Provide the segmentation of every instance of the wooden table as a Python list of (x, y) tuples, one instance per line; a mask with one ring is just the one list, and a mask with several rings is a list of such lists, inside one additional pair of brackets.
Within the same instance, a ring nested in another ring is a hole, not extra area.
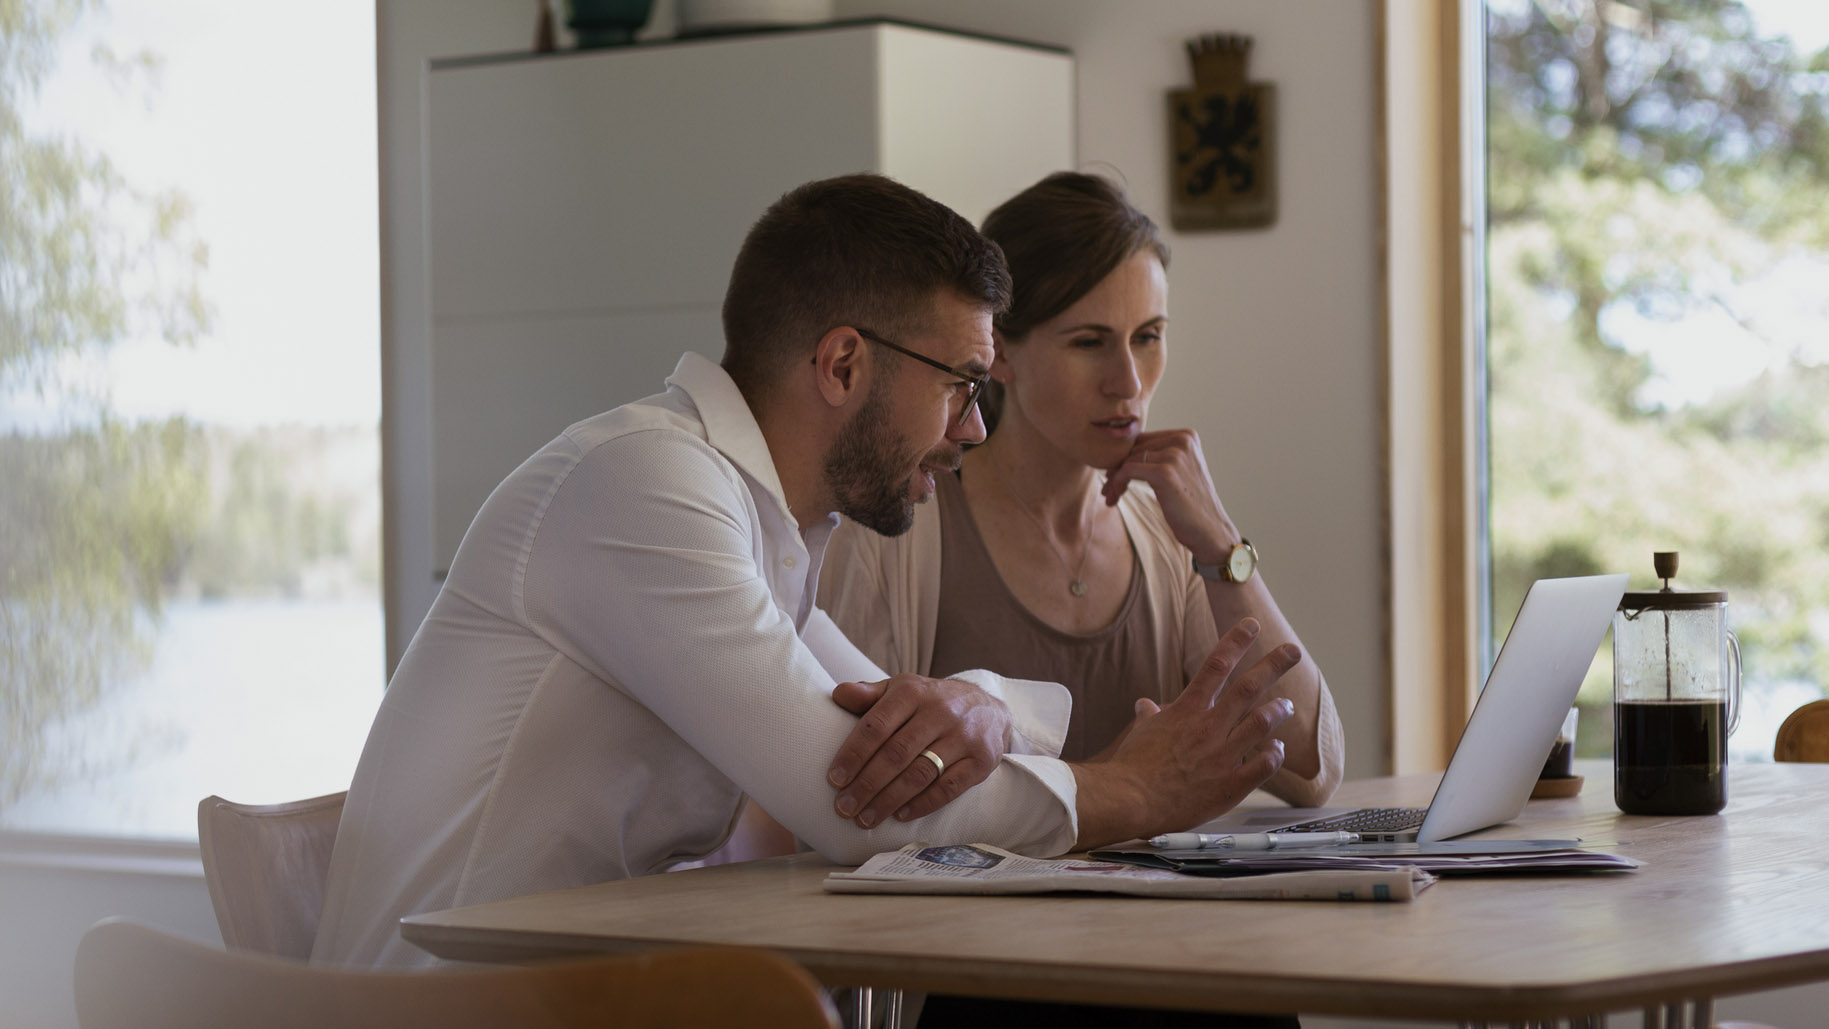
[[(1829, 765), (1733, 765), (1728, 808), (1719, 816), (1662, 818), (1621, 815), (1612, 804), (1610, 764), (1582, 762), (1587, 785), (1579, 797), (1531, 801), (1519, 821), (1486, 832), (1493, 837), (1613, 840), (1646, 866), (1632, 875), (1445, 878), (1408, 904), (1190, 901), (1080, 896), (966, 898), (828, 895), (819, 886), (830, 866), (815, 854), (685, 871), (432, 913), (403, 920), (403, 936), (441, 957), (509, 962), (569, 953), (708, 943), (759, 946), (790, 955), (826, 983), (1081, 1002), (1227, 1010), (1513, 1021), (1579, 1016), (1694, 1000), (1706, 1020), (1709, 998), (1829, 978)], [(1335, 799), (1344, 804), (1427, 804), (1437, 774), (1347, 783)]]

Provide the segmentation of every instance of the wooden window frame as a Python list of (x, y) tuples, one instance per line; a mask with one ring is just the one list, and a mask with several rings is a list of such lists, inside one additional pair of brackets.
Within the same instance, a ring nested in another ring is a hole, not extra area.
[(1443, 769), (1472, 709), (1484, 668), (1486, 552), (1484, 309), (1484, 5), (1478, 0), (1379, 0), (1381, 232), (1380, 265), (1384, 303), (1386, 554), (1390, 688), (1388, 765), (1397, 774)]

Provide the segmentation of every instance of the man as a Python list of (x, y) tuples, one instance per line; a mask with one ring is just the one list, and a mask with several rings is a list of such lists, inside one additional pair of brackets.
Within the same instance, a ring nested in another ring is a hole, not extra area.
[(1290, 712), (1287, 701), (1257, 699), (1299, 656), (1288, 646), (1230, 677), (1257, 630), (1250, 622), (1229, 631), (1182, 699), (1140, 717), (1109, 761), (1075, 766), (1055, 760), (1067, 717), (1064, 689), (975, 672), (947, 681), (882, 676), (813, 605), (819, 564), (838, 511), (884, 533), (905, 531), (936, 474), (958, 467), (962, 446), (984, 438), (975, 402), (992, 360), (991, 315), (1009, 299), (1001, 253), (948, 208), (879, 176), (852, 176), (809, 184), (782, 197), (751, 230), (737, 259), (724, 305), (726, 351), (722, 367), (688, 353), (661, 394), (574, 425), (506, 478), (480, 510), (384, 698), (345, 803), (313, 960), (375, 967), (431, 963), (398, 935), (397, 919), (408, 914), (664, 870), (715, 851), (729, 834), (747, 795), (826, 857), (850, 864), (911, 841), (987, 842), (1039, 855), (1188, 827), (1231, 807), (1278, 769), (1283, 749), (1269, 734)]

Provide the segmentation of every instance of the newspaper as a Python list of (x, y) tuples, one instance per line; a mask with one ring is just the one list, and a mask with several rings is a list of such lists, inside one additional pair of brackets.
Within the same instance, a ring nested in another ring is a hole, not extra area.
[(878, 854), (854, 871), (830, 873), (823, 882), (825, 891), (839, 893), (1008, 894), (1059, 892), (1093, 892), (1181, 898), (1256, 900), (1410, 901), (1436, 880), (1428, 871), (1409, 867), (1350, 870), (1301, 871), (1236, 878), (1202, 877), (1108, 861), (1070, 858), (1042, 859), (1023, 857), (986, 844), (938, 846), (912, 844), (897, 851)]

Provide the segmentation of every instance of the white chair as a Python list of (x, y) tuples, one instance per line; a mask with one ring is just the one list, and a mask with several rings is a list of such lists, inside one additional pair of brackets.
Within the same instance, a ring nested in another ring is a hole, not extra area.
[(329, 865), (345, 797), (343, 792), (311, 799), (271, 805), (243, 805), (213, 795), (200, 802), (198, 810), (199, 841), (207, 886), (224, 942), (229, 949), (303, 960), (309, 957), (322, 908)]

